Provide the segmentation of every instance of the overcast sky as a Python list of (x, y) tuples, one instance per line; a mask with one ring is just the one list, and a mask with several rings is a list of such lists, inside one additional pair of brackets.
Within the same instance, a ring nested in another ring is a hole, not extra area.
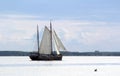
[(40, 30), (41, 34), (45, 25), (49, 27), (49, 20), (52, 19), (52, 23), (54, 28), (62, 41), (67, 49), (67, 50), (72, 51), (77, 51), (82, 52), (99, 50), (102, 51), (119, 51), (120, 53), (120, 0), (0, 0), (0, 50), (14, 50), (31, 51), (35, 48), (36, 30), (36, 26), (38, 23)]

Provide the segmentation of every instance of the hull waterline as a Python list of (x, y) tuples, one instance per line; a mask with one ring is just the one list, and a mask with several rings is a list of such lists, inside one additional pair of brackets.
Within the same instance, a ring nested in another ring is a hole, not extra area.
[(39, 61), (42, 60), (62, 60), (62, 55), (61, 54), (57, 55), (53, 55), (49, 54), (51, 55), (47, 54), (32, 54), (29, 56), (31, 60)]

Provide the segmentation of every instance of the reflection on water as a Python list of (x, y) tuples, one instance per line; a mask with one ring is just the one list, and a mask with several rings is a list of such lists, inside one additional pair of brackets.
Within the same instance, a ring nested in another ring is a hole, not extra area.
[(62, 61), (32, 61), (28, 58), (30, 57), (0, 57), (0, 76), (80, 76), (78, 75), (85, 76), (112, 76), (117, 75), (119, 76), (120, 74), (120, 57), (94, 57), (96, 56), (89, 57), (85, 56), (87, 57), (81, 56), (64, 56)]
[(60, 66), (95, 66), (93, 65), (98, 66), (103, 66), (114, 65), (115, 66), (120, 65), (120, 63), (69, 63), (65, 64), (0, 64), (0, 67), (22, 67), (20, 66), (25, 67), (39, 66), (57, 66), (55, 67)]

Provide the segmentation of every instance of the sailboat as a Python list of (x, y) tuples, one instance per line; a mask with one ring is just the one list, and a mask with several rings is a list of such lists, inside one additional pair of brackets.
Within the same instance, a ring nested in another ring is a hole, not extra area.
[(29, 57), (30, 57), (31, 60), (62, 60), (62, 53), (61, 55), (60, 50), (66, 50), (66, 49), (61, 41), (54, 30), (52, 29), (52, 25), (50, 21), (50, 28), (49, 30), (47, 26), (45, 26), (43, 34), (41, 41), (40, 43), (39, 40), (39, 28), (37, 24), (37, 43), (38, 49), (37, 50), (39, 51), (35, 52), (31, 52)]

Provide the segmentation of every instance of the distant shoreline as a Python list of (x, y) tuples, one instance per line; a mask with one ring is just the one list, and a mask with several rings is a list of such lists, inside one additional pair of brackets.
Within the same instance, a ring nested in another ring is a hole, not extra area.
[[(120, 52), (71, 52), (65, 51), (61, 51), (62, 55), (65, 56), (120, 56)], [(0, 56), (29, 56), (30, 54), (30, 52), (16, 51), (0, 51)]]

